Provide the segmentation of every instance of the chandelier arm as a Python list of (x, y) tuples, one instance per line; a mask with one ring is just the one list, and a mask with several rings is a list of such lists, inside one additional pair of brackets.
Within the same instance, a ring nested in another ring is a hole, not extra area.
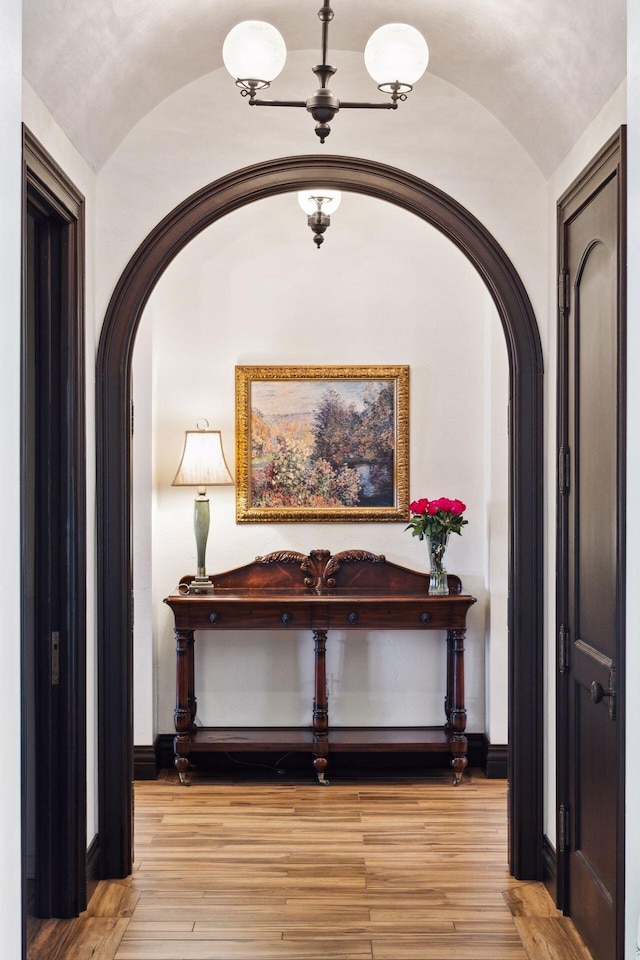
[(306, 107), (306, 101), (268, 100), (253, 98), (248, 101), (250, 105), (278, 107)]
[(354, 108), (359, 109), (389, 109), (394, 110), (398, 108), (398, 102), (382, 103), (352, 102), (346, 102), (340, 101), (340, 109), (350, 109)]

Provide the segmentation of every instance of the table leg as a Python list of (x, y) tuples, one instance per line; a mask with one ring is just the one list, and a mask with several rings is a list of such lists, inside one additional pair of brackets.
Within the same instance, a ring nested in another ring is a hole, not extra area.
[(195, 692), (195, 674), (194, 651), (194, 631), (191, 631), (187, 641), (187, 648), (186, 652), (188, 685), (187, 694), (187, 704), (190, 715), (190, 728), (195, 729), (196, 725), (195, 720), (197, 712), (197, 700)]
[(328, 764), (328, 704), (326, 682), (326, 646), (327, 630), (319, 629), (313, 631), (314, 640), (315, 684), (313, 711), (313, 765), (318, 777), (319, 782), (324, 785), (329, 784), (324, 775)]
[(451, 674), (448, 694), (451, 698), (449, 705), (448, 728), (451, 753), (451, 766), (454, 772), (454, 785), (458, 786), (461, 781), (463, 772), (467, 765), (467, 739), (465, 735), (466, 723), (466, 711), (464, 701), (464, 646), (465, 630), (452, 630), (447, 632), (448, 655), (451, 665), (450, 669)]
[(451, 733), (451, 712), (453, 700), (453, 644), (451, 635), (451, 631), (447, 631), (447, 652), (446, 675), (446, 693), (444, 702), (445, 722), (444, 729), (446, 733)]
[(193, 630), (181, 631), (175, 629), (176, 643), (176, 705), (174, 713), (174, 723), (176, 734), (174, 741), (175, 766), (182, 785), (188, 786), (190, 782), (188, 771), (190, 765), (189, 761), (190, 739), (189, 732), (192, 725), (192, 716), (190, 708), (189, 692), (193, 682), (189, 661), (193, 664), (193, 648), (194, 634)]

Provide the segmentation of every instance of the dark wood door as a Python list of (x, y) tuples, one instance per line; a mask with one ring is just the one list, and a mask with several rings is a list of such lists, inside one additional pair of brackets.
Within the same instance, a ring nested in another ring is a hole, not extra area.
[(559, 376), (559, 464), (558, 719), (559, 727), (558, 810), (559, 903), (571, 917), (597, 960), (608, 960), (621, 955), (621, 927), (618, 911), (622, 904), (623, 819), (620, 815), (623, 782), (622, 705), (619, 688), (623, 647), (624, 401), (623, 330), (624, 310), (623, 133), (611, 142), (559, 203), (560, 299)]

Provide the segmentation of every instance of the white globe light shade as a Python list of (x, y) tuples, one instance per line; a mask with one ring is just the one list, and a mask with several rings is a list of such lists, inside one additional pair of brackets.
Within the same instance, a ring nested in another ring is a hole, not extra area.
[(413, 85), (423, 74), (427, 68), (429, 57), (428, 45), (420, 32), (410, 25), (399, 23), (391, 23), (380, 27), (370, 37), (365, 48), (364, 57), (366, 69), (379, 86), (397, 82), (407, 85)]
[(251, 20), (238, 23), (228, 34), (223, 45), (222, 54), (225, 67), (234, 79), (255, 79), (269, 83), (276, 78), (283, 69), (286, 59), (286, 46), (283, 38), (277, 29), (267, 22)]
[(298, 201), (302, 209), (307, 215), (311, 215), (317, 211), (317, 202), (312, 198), (317, 197), (327, 198), (322, 204), (322, 212), (330, 215), (336, 211), (341, 201), (341, 195), (340, 191), (332, 190), (326, 188), (318, 187), (316, 188), (308, 188), (298, 192)]

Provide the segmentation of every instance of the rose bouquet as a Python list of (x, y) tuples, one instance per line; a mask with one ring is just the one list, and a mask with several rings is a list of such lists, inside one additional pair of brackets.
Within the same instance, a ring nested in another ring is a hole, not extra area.
[(421, 540), (427, 539), (429, 549), (430, 571), (429, 594), (439, 596), (446, 596), (449, 592), (447, 573), (444, 564), (444, 555), (450, 533), (462, 534), (462, 527), (469, 522), (461, 516), (466, 509), (466, 505), (458, 499), (441, 498), (433, 500), (423, 498), (410, 503), (411, 515), (409, 525), (404, 529), (412, 531), (412, 536), (416, 536)]
[(411, 518), (406, 530), (412, 529), (412, 536), (418, 536), (420, 540), (433, 535), (454, 533), (462, 534), (462, 527), (469, 522), (461, 517), (467, 506), (459, 499), (440, 498), (433, 500), (423, 498), (412, 502), (410, 506)]

